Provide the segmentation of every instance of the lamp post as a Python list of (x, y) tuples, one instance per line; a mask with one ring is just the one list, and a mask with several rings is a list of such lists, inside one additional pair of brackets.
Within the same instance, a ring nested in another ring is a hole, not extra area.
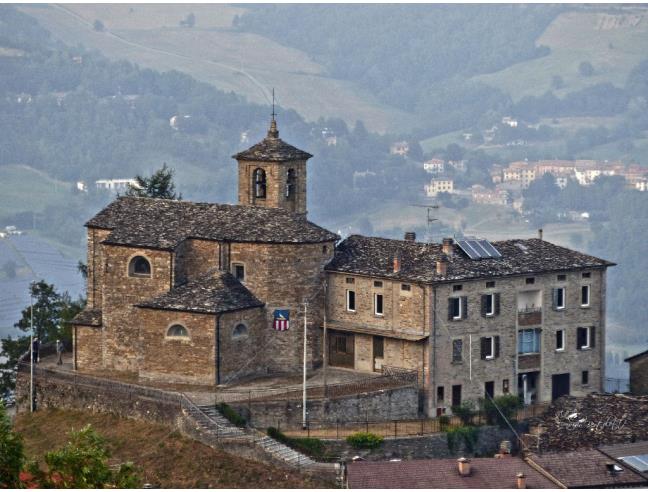
[(31, 333), (30, 340), (30, 412), (34, 412), (34, 336), (33, 313), (33, 289), (32, 291), (33, 284), (30, 284), (30, 329)]
[(304, 341), (303, 346), (303, 400), (302, 405), (303, 409), (302, 414), (303, 424), (303, 429), (306, 429), (307, 425), (307, 412), (306, 408), (307, 400), (306, 384), (307, 368), (307, 309), (308, 303), (304, 301), (304, 332), (303, 337)]

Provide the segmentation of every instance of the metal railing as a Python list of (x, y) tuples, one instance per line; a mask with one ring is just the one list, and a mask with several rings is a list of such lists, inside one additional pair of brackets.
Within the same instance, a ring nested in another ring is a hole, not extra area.
[[(328, 398), (337, 398), (359, 394), (418, 385), (418, 371), (403, 370), (400, 372), (388, 373), (370, 377), (358, 381), (312, 386), (307, 386), (307, 399), (314, 400)], [(288, 401), (302, 400), (302, 386), (294, 385), (286, 388), (259, 388), (219, 389), (214, 392), (215, 403), (244, 403)]]
[[(385, 421), (370, 420), (367, 415), (365, 420), (343, 421), (332, 421), (312, 420), (308, 421), (306, 429), (281, 429), (282, 425), (281, 421), (277, 422), (279, 427), (286, 435), (293, 437), (311, 437), (325, 439), (343, 439), (357, 432), (370, 432), (380, 436), (392, 438), (421, 436), (443, 432), (465, 425), (458, 416), (448, 416), (420, 419), (396, 419)], [(548, 402), (525, 407), (518, 410), (513, 418), (519, 421), (542, 415), (549, 406)], [(484, 412), (478, 410), (470, 421), (470, 425), (488, 425), (488, 418)]]

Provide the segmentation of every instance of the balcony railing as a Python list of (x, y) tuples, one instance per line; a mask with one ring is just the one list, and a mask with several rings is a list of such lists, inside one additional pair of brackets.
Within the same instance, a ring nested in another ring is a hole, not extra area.
[(518, 326), (527, 326), (540, 325), (542, 322), (542, 308), (538, 307), (539, 308), (534, 307), (530, 308), (524, 308), (518, 309)]

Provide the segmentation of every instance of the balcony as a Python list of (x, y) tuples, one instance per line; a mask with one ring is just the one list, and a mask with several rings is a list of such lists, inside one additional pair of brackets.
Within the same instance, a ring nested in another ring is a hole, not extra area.
[(533, 307), (527, 308), (518, 309), (518, 326), (534, 326), (542, 324), (542, 308), (538, 307)]
[(540, 368), (541, 357), (539, 353), (531, 353), (527, 354), (518, 354), (518, 371), (525, 371), (537, 369), (541, 369)]

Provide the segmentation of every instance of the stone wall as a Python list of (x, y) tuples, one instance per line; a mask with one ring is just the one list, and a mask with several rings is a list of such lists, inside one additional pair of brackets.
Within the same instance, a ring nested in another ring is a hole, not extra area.
[[(156, 390), (77, 375), (73, 373), (59, 373), (38, 368), (35, 375), (34, 385), (36, 409), (57, 408), (83, 410), (94, 412), (112, 413), (121, 417), (137, 419), (174, 426), (181, 413), (181, 406), (177, 395)], [(17, 372), (16, 399), (18, 412), (29, 412), (29, 369)]]
[[(266, 315), (267, 337), (264, 349), (268, 355), (266, 362), (271, 372), (301, 371), (303, 354), (303, 300), (308, 298), (308, 363), (311, 368), (321, 361), (321, 331), (323, 304), (323, 267), (332, 258), (334, 247), (333, 241), (328, 243), (301, 244), (233, 243), (227, 247), (228, 264), (241, 263), (245, 268), (245, 286), (257, 297), (266, 304)], [(282, 332), (272, 330), (274, 309), (286, 309), (290, 311), (290, 329)]]
[(94, 228), (87, 228), (87, 261), (88, 275), (86, 280), (87, 292), (87, 304), (89, 308), (101, 308), (102, 304), (103, 270), (104, 271), (103, 247), (100, 243), (110, 234), (110, 230)]
[[(219, 323), (217, 315), (213, 315), (150, 309), (137, 309), (135, 321), (140, 328), (140, 346), (147, 348), (141, 352), (139, 377), (165, 382), (174, 382), (212, 385), (217, 383), (217, 339), (220, 338), (220, 383), (224, 383), (227, 378), (267, 373), (267, 354), (259, 352), (269, 331), (265, 322), (265, 313), (261, 307), (221, 314)], [(167, 331), (172, 324), (180, 324), (186, 328), (189, 336), (185, 338), (167, 336)], [(246, 333), (239, 336), (234, 336), (234, 328), (239, 324), (244, 324), (247, 329)]]
[(450, 453), (447, 443), (447, 433), (440, 433), (418, 437), (386, 438), (379, 448), (372, 450), (361, 450), (353, 448), (344, 440), (325, 440), (327, 452), (333, 456), (339, 457), (343, 460), (349, 461), (357, 455), (368, 461), (383, 461), (393, 459), (411, 460), (416, 459), (434, 459), (467, 456), (483, 456), (490, 457), (497, 453), (501, 442), (505, 440), (510, 441), (513, 446), (513, 451), (517, 451), (515, 436), (510, 430), (492, 426), (481, 426), (479, 430), (478, 440), (475, 446), (474, 453), (470, 453), (466, 450), (464, 442), (460, 440), (455, 454)]
[(644, 355), (630, 361), (630, 392), (634, 395), (648, 395), (648, 355)]
[[(291, 212), (307, 214), (307, 161), (293, 161), (288, 163), (270, 162), (239, 161), (238, 170), (238, 197), (240, 205), (253, 205), (274, 208), (283, 208)], [(258, 167), (266, 172), (266, 198), (256, 198), (254, 193), (253, 174)], [(294, 168), (296, 176), (296, 187), (294, 200), (286, 200), (287, 171)]]
[[(451, 407), (452, 385), (461, 385), (462, 400), (476, 400), (484, 396), (486, 381), (494, 382), (495, 396), (504, 395), (504, 381), (508, 380), (509, 392), (517, 393), (517, 373), (525, 371), (540, 371), (538, 401), (551, 401), (552, 374), (570, 373), (572, 395), (581, 395), (600, 390), (603, 371), (605, 327), (604, 323), (605, 273), (599, 270), (584, 270), (590, 273), (590, 278), (583, 278), (582, 271), (568, 272), (564, 281), (559, 281), (557, 273), (529, 276), (534, 278), (534, 284), (526, 284), (526, 276), (493, 279), (495, 287), (486, 287), (486, 279), (439, 285), (436, 289), (436, 350), (430, 349), (430, 362), (437, 370), (429, 396), (429, 407)], [(527, 291), (541, 291), (542, 324), (520, 327), (518, 323), (518, 293)], [(518, 328), (541, 328), (540, 356), (527, 360), (518, 368)], [(468, 314), (465, 320), (448, 320), (448, 298), (466, 296), (468, 303)], [(594, 326), (596, 331), (596, 345), (593, 349), (581, 350), (576, 349), (576, 328)], [(481, 359), (480, 338), (489, 336), (500, 336), (500, 356), (493, 359)], [(481, 314), (481, 294), (500, 293), (500, 315), (486, 317)], [(566, 287), (566, 308), (558, 311), (552, 308), (552, 291), (554, 287)], [(462, 362), (452, 362), (452, 342), (455, 338), (463, 341)], [(591, 285), (591, 301), (588, 307), (580, 307), (580, 286)], [(556, 351), (556, 333), (557, 329), (565, 329), (565, 350)], [(589, 385), (581, 385), (581, 372), (589, 370)], [(444, 386), (444, 401), (436, 401), (438, 386)], [(534, 368), (527, 364), (534, 361)], [(461, 290), (453, 289), (460, 284)]]
[(195, 279), (209, 270), (221, 267), (221, 250), (219, 242), (194, 239), (185, 239), (176, 248), (174, 254), (174, 268), (175, 286)]
[[(312, 400), (307, 402), (308, 419), (319, 425), (331, 424), (335, 425), (336, 420), (345, 421), (374, 421), (400, 419), (415, 419), (419, 417), (419, 399), (417, 387), (405, 387), (325, 400)], [(302, 401), (291, 401), (255, 402), (239, 402), (230, 404), (255, 427), (261, 429), (273, 426), (283, 429), (294, 428), (302, 428)]]
[(75, 367), (82, 370), (94, 370), (102, 368), (102, 341), (103, 335), (101, 327), (93, 327), (78, 325), (73, 326), (73, 342), (75, 349), (74, 353), (75, 361)]
[[(104, 367), (126, 371), (137, 371), (140, 352), (139, 337), (139, 327), (135, 321), (138, 309), (133, 305), (144, 301), (168, 291), (173, 283), (172, 252), (110, 245), (103, 245), (103, 256), (105, 261), (103, 293), (103, 331), (104, 335), (103, 354)], [(151, 265), (151, 277), (128, 276), (128, 267), (130, 260), (136, 256), (145, 256)]]

